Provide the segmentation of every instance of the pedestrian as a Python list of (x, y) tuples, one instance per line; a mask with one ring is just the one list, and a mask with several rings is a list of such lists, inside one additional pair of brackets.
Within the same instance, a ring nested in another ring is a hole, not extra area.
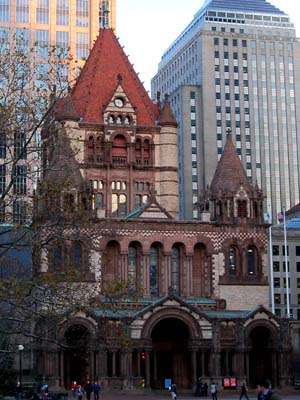
[(47, 396), (48, 394), (48, 385), (44, 383), (41, 387), (41, 395), (44, 400)]
[(99, 396), (101, 389), (100, 385), (99, 385), (98, 381), (95, 381), (93, 387), (94, 396), (94, 400), (99, 400)]
[(203, 386), (204, 396), (207, 397), (208, 391), (208, 385), (206, 381)]
[(76, 393), (78, 386), (77, 382), (75, 381), (73, 381), (71, 388), (72, 393), (74, 400), (76, 397)]
[(202, 383), (200, 378), (199, 377), (196, 384), (196, 388), (195, 395), (196, 397), (200, 397), (202, 393), (201, 392), (202, 387)]
[(258, 393), (257, 400), (281, 400), (281, 396), (279, 394), (272, 392), (271, 388), (271, 384), (269, 380), (265, 379), (260, 381), (259, 380), (257, 387)]
[(243, 383), (241, 387), (241, 389), (240, 400), (241, 400), (243, 396), (245, 396), (247, 400), (249, 400), (247, 393), (247, 388), (245, 383)]
[(83, 399), (84, 391), (83, 387), (80, 385), (78, 385), (76, 392), (76, 397), (78, 400), (82, 400)]
[(215, 382), (212, 382), (210, 386), (210, 391), (212, 399), (213, 400), (217, 400), (217, 386)]
[(23, 389), (22, 385), (20, 381), (18, 381), (16, 387), (15, 391), (16, 393), (16, 398), (17, 400), (21, 400), (22, 397)]
[(89, 379), (86, 384), (84, 389), (86, 393), (86, 396), (87, 400), (90, 400), (91, 396), (91, 394), (93, 391), (93, 386), (90, 381)]
[(171, 386), (170, 390), (171, 394), (171, 398), (172, 400), (176, 400), (177, 394), (177, 390), (176, 385), (174, 382)]

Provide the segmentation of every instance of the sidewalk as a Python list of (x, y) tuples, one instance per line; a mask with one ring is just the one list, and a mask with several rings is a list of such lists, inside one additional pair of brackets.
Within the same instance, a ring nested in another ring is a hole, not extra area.
[[(131, 399), (140, 400), (155, 400), (162, 399), (171, 400), (170, 391), (163, 392), (165, 391), (154, 392), (156, 391), (143, 392), (135, 391), (131, 392), (127, 391), (119, 391), (117, 392), (103, 392), (100, 396), (100, 400), (133, 400)], [(300, 400), (300, 391), (295, 390), (291, 389), (279, 389), (273, 391), (280, 394), (283, 400), (287, 399), (290, 400)], [(237, 391), (222, 391), (218, 393), (218, 400), (239, 400), (241, 394)], [(177, 400), (211, 400), (211, 396), (203, 397), (196, 397), (190, 394), (186, 393), (180, 393), (180, 391), (177, 395)], [(257, 395), (255, 389), (248, 392), (249, 400), (257, 400)]]

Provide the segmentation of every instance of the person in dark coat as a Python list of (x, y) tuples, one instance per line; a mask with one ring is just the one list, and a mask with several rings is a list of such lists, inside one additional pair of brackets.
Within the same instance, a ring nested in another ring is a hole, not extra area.
[(263, 380), (259, 381), (257, 386), (258, 392), (257, 400), (282, 400), (280, 395), (276, 393), (272, 392), (271, 387), (270, 381), (268, 380)]
[(21, 400), (23, 391), (23, 389), (22, 385), (18, 380), (15, 391), (16, 393), (16, 398), (19, 400)]
[(247, 393), (247, 388), (245, 383), (243, 383), (241, 387), (241, 389), (240, 400), (241, 400), (243, 396), (245, 396), (247, 400), (249, 400)]
[(89, 380), (88, 380), (85, 386), (85, 388), (86, 396), (87, 400), (90, 400), (91, 396), (91, 394), (93, 391), (93, 386)]
[(204, 396), (207, 397), (208, 393), (208, 385), (206, 381), (203, 386)]
[(99, 385), (98, 381), (95, 381), (93, 387), (94, 396), (94, 400), (99, 400), (99, 396), (101, 389), (100, 385)]

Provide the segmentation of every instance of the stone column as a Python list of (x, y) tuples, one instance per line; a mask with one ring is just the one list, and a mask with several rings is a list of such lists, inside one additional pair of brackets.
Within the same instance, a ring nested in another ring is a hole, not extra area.
[(186, 296), (189, 297), (192, 295), (192, 284), (193, 280), (192, 271), (192, 263), (193, 255), (187, 254), (185, 257), (184, 263), (185, 265), (185, 270), (183, 274), (184, 284), (183, 283), (184, 293), (181, 294)]
[(217, 320), (213, 322), (213, 326), (212, 351), (212, 355), (211, 353), (212, 359), (212, 379), (214, 379), (220, 386), (221, 384), (221, 373), (220, 369), (221, 363), (221, 353), (220, 332), (220, 324)]
[(191, 349), (190, 354), (191, 352), (191, 368), (192, 384), (193, 386), (196, 385), (197, 379), (197, 364), (196, 355), (196, 351), (195, 349)]
[(146, 388), (149, 388), (150, 386), (150, 352), (151, 351), (147, 350), (146, 351), (145, 368), (146, 380), (145, 384)]
[(144, 286), (143, 284), (144, 292), (144, 297), (149, 298), (151, 297), (150, 288), (150, 255), (149, 253), (145, 253), (144, 256)]
[(162, 273), (162, 282), (161, 291), (160, 295), (164, 296), (167, 295), (171, 286), (171, 253), (165, 253), (164, 260), (164, 267)]
[(128, 276), (128, 254), (126, 253), (122, 253), (120, 254), (119, 265), (119, 276), (122, 281), (127, 282)]
[(116, 350), (112, 351), (112, 377), (116, 377), (116, 351), (114, 351)]
[(157, 353), (155, 350), (153, 353), (153, 365), (154, 381), (156, 385), (157, 382)]

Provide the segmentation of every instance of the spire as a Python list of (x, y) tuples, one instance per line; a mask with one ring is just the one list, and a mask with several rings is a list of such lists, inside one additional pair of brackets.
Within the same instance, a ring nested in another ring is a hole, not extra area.
[[(169, 96), (170, 95), (166, 94), (165, 97), (163, 106), (160, 113), (160, 118), (159, 118), (161, 127), (162, 126), (172, 126), (177, 127), (177, 122), (175, 118), (170, 105)], [(160, 100), (160, 97), (157, 99)]]
[(247, 192), (252, 190), (251, 186), (247, 177), (242, 163), (236, 151), (232, 138), (230, 129), (227, 134), (226, 142), (224, 148), (223, 153), (217, 166), (211, 185), (211, 191), (213, 195), (221, 191), (224, 192), (235, 192), (238, 188), (242, 186)]

